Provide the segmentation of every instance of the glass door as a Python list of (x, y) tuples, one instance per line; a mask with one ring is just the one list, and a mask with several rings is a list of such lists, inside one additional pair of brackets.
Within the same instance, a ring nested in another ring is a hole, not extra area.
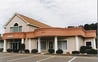
[(20, 49), (20, 47), (21, 41), (12, 41), (11, 44), (11, 49), (14, 51), (16, 51)]
[(41, 48), (42, 50), (46, 50), (46, 41), (41, 41)]
[(53, 41), (49, 41), (49, 49), (53, 49)]

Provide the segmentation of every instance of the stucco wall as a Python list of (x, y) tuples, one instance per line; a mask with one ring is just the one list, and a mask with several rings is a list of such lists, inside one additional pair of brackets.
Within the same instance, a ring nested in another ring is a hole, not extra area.
[[(84, 46), (84, 42), (85, 44), (84, 39), (85, 38), (79, 37), (78, 37), (79, 41), (79, 47), (83, 46)], [(80, 49), (81, 48), (79, 48), (79, 49)]]
[[(37, 40), (35, 39), (31, 39), (31, 49), (37, 49)], [(26, 39), (25, 44), (26, 45), (26, 49), (29, 49), (29, 39)]]
[(67, 48), (66, 52), (70, 52), (70, 53), (75, 50), (75, 37), (68, 37), (66, 38), (67, 42)]
[(19, 26), (22, 26), (22, 32), (34, 31), (35, 28), (36, 30), (36, 28), (32, 26), (29, 26), (25, 23), (27, 22), (25, 22), (18, 17), (16, 16), (9, 22), (11, 23), (8, 23), (7, 27), (6, 25), (5, 33), (9, 33), (10, 31), (10, 27), (13, 27), (15, 23), (18, 23)]
[(93, 46), (96, 46), (96, 44), (94, 44), (94, 40), (95, 42), (94, 38), (88, 38), (84, 40), (85, 43), (84, 44), (86, 47), (86, 42), (91, 42), (92, 49), (93, 48), (97, 48)]

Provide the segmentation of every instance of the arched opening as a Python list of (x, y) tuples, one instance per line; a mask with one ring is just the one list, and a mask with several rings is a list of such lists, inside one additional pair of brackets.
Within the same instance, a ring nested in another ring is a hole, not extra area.
[(13, 32), (22, 32), (22, 26), (18, 26), (20, 25), (17, 23), (15, 23), (13, 27), (10, 27), (10, 31)]

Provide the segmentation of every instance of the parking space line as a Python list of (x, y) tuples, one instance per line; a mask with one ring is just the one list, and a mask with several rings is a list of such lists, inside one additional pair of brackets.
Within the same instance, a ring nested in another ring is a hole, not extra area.
[(78, 57), (74, 57), (67, 62), (71, 62), (77, 58)]
[(9, 60), (6, 62), (11, 62), (24, 59), (33, 57), (38, 56), (40, 55), (35, 55), (33, 56), (26, 57), (15, 59)]
[(56, 56), (52, 56), (44, 59), (42, 59), (35, 62), (39, 62), (50, 59)]
[(1, 58), (7, 58), (12, 57), (19, 56), (21, 55), (14, 55), (10, 56), (0, 57)]

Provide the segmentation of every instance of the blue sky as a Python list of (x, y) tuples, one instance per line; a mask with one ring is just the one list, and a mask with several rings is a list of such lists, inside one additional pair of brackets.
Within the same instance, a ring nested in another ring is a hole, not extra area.
[(0, 26), (1, 24), (0, 29), (0, 33), (4, 32), (3, 28), (5, 23), (9, 21), (12, 16), (16, 13), (19, 13), (27, 16), (40, 21), (41, 22), (45, 23), (52, 26), (59, 27), (66, 27), (70, 25), (72, 26), (72, 25), (76, 26), (78, 25), (82, 25), (87, 23), (90, 24), (88, 23), (93, 23), (97, 22), (97, 0), (0, 0)]

